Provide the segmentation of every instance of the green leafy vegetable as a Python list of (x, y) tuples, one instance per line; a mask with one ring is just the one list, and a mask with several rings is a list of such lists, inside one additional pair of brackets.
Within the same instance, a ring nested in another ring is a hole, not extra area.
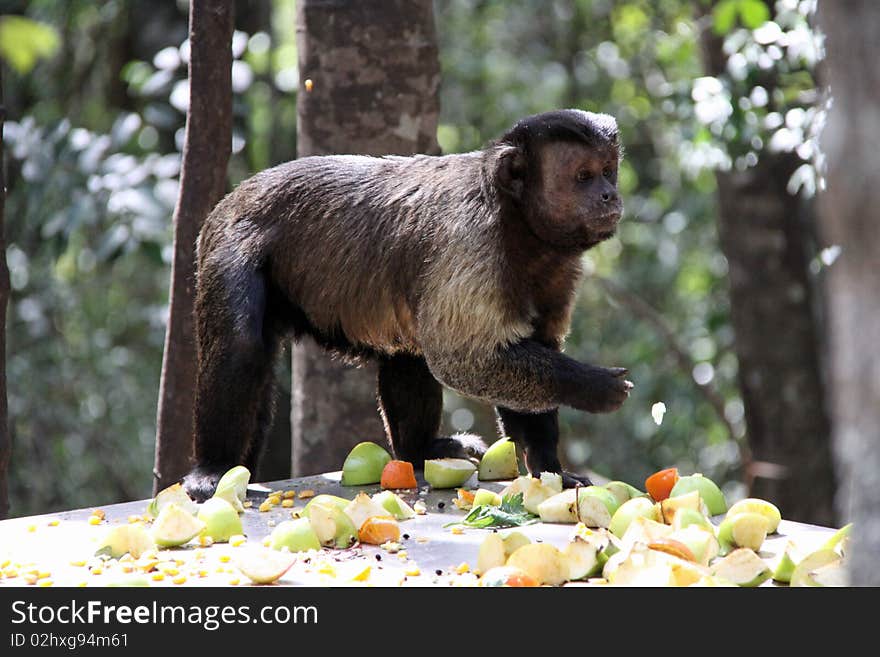
[(482, 505), (473, 508), (469, 514), (461, 521), (447, 524), (446, 526), (461, 524), (471, 527), (481, 528), (522, 526), (536, 522), (539, 518), (525, 510), (523, 503), (523, 493), (518, 493), (512, 496), (504, 496), (500, 506)]

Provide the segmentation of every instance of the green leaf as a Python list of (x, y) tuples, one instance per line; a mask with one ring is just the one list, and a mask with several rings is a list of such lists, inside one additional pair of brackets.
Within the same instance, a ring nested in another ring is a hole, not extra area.
[(59, 37), (53, 27), (19, 16), (1, 16), (0, 21), (0, 56), (21, 74), (26, 74), (32, 69), (39, 59), (50, 57), (57, 50), (59, 43)]
[(770, 19), (770, 14), (769, 10), (762, 0), (740, 0), (739, 5), (739, 12), (743, 25), (750, 29), (755, 29), (763, 24)]
[(737, 0), (723, 0), (714, 7), (712, 14), (713, 16), (713, 29), (716, 34), (723, 35), (731, 31), (735, 23), (738, 8), (738, 4)]
[(511, 527), (531, 524), (537, 521), (537, 517), (525, 510), (523, 503), (523, 493), (518, 493), (513, 496), (505, 496), (500, 506), (482, 505), (473, 508), (469, 514), (461, 521), (449, 523), (445, 526), (461, 524), (471, 527), (479, 528), (498, 527)]

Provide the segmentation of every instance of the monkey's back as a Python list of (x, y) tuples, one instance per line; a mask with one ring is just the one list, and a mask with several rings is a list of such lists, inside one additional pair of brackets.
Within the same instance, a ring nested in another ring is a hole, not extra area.
[[(437, 304), (452, 323), (472, 332), (474, 323), (461, 315), (469, 299), (476, 311), (500, 301), (492, 298), (492, 279), (498, 265), (480, 256), (481, 245), (496, 238), (485, 233), (498, 230), (485, 210), (485, 200), (474, 196), (481, 188), (480, 152), (440, 157), (396, 157), (332, 156), (305, 158), (277, 166), (246, 180), (219, 204), (206, 221), (200, 240), (200, 271), (244, 262), (263, 271), (278, 293), (303, 313), (316, 332), (390, 354), (398, 350), (420, 353), (418, 317), (422, 301)], [(445, 214), (446, 208), (458, 208), (456, 216)], [(443, 287), (451, 282), (455, 289), (447, 294)]]

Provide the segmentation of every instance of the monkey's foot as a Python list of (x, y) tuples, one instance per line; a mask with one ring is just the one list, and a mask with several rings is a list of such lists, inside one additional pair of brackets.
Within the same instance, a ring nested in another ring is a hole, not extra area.
[(191, 498), (198, 502), (203, 502), (213, 496), (220, 478), (229, 468), (222, 466), (198, 466), (185, 476), (181, 482), (184, 488)]
[(448, 458), (481, 459), (487, 448), (482, 438), (474, 434), (459, 433), (449, 437), (439, 437), (430, 442), (427, 448), (426, 459)]
[(568, 472), (566, 471), (561, 472), (563, 483), (563, 488), (573, 488), (579, 486), (588, 486), (592, 485), (591, 480), (586, 476)]

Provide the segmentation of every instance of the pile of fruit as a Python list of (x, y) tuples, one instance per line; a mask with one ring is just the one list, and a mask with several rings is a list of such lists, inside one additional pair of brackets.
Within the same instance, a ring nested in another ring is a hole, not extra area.
[[(850, 526), (843, 527), (818, 549), (806, 550), (790, 541), (783, 553), (770, 558), (762, 550), (765, 540), (776, 533), (782, 519), (778, 508), (768, 501), (750, 498), (729, 506), (717, 484), (697, 473), (681, 477), (674, 467), (655, 473), (645, 481), (645, 492), (622, 481), (563, 490), (561, 475), (544, 472), (538, 478), (522, 473), (514, 442), (503, 438), (491, 446), (479, 463), (455, 458), (427, 460), (423, 477), (431, 489), (447, 489), (455, 495), (453, 503), (460, 510), (446, 526), (456, 535), (469, 528), (489, 530), (481, 542), (474, 543), (476, 567), (462, 563), (457, 571), (463, 583), (485, 586), (555, 586), (573, 582), (596, 585), (671, 586), (757, 586), (769, 580), (793, 586), (846, 584), (844, 560)], [(234, 558), (235, 570), (259, 585), (278, 581), (298, 560), (303, 564), (327, 554), (349, 559), (358, 571), (353, 580), (367, 582), (371, 568), (357, 566), (359, 545), (377, 546), (403, 557), (401, 524), (426, 514), (418, 483), (411, 463), (394, 460), (386, 450), (371, 442), (357, 444), (342, 464), (342, 486), (381, 485), (373, 496), (361, 491), (349, 498), (304, 491), (271, 492), (254, 512), (282, 507), (291, 511), (282, 521), (268, 520), (271, 531), (260, 546), (224, 554), (224, 563)], [(214, 544), (245, 545), (241, 515), (255, 504), (246, 498), (251, 473), (240, 465), (224, 474), (212, 499), (196, 504), (178, 483), (160, 492), (137, 521), (111, 527), (100, 541), (95, 558), (132, 566), (123, 572), (138, 572), (142, 560), (153, 565), (175, 548), (190, 545), (198, 552)], [(571, 524), (573, 529), (561, 548), (541, 538), (540, 523)], [(478, 481), (510, 481), (500, 493), (480, 485), (463, 488), (476, 472)], [(308, 500), (304, 508), (293, 508), (296, 498)], [(419, 575), (414, 563), (406, 575)], [(126, 584), (149, 583), (134, 577)], [(175, 584), (186, 580), (175, 573)], [(401, 497), (407, 490), (411, 505)]]

